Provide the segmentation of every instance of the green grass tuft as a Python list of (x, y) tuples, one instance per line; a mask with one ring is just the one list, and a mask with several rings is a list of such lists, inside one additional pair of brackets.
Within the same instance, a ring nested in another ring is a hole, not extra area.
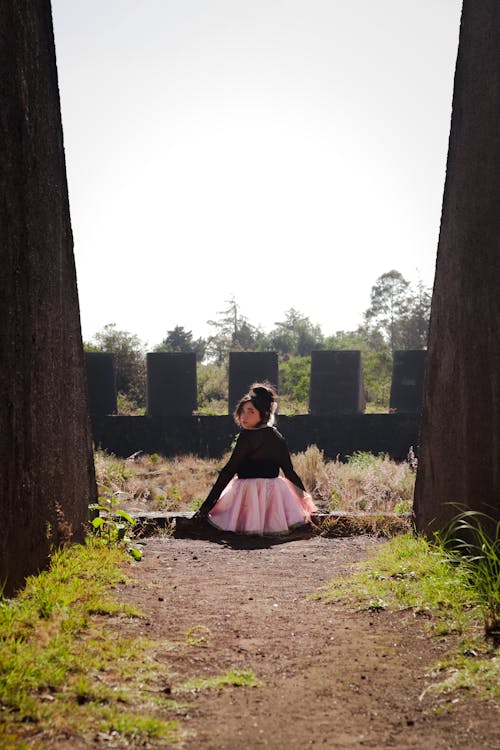
[(206, 678), (194, 678), (175, 688), (174, 693), (191, 692), (197, 692), (202, 690), (221, 689), (232, 687), (259, 687), (263, 684), (257, 680), (252, 670), (232, 670), (223, 675)]

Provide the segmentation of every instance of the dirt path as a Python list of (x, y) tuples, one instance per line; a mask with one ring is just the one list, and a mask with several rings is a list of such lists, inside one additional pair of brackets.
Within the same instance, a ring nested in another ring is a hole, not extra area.
[(211, 541), (154, 537), (147, 540), (144, 561), (135, 568), (136, 582), (126, 586), (122, 595), (146, 613), (148, 620), (130, 621), (129, 627), (148, 636), (184, 642), (187, 629), (202, 625), (210, 631), (209, 645), (175, 649), (164, 656), (172, 666), (172, 688), (190, 678), (222, 675), (230, 669), (253, 670), (262, 687), (204, 691), (188, 698), (192, 706), (181, 720), (189, 735), (180, 744), (186, 750), (251, 750), (259, 748), (297, 750), (314, 746), (329, 748), (464, 748), (482, 750), (500, 747), (495, 725), (499, 717), (493, 704), (477, 704), (467, 692), (441, 698), (428, 688), (435, 680), (429, 669), (451, 644), (424, 636), (424, 624), (409, 612), (401, 614), (356, 612), (307, 598), (336, 573), (370, 554), (381, 542), (367, 536), (343, 539), (312, 538), (260, 546), (241, 542), (237, 547)]

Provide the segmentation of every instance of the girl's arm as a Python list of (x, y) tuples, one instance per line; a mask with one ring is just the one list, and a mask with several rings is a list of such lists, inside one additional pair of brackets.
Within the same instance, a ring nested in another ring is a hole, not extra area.
[(300, 478), (293, 468), (291, 457), (288, 448), (284, 443), (283, 448), (283, 453), (281, 461), (281, 467), (286, 478), (290, 481), (303, 492), (306, 492), (305, 486)]
[(242, 431), (238, 437), (234, 449), (228, 462), (221, 470), (218, 477), (204, 502), (194, 516), (194, 518), (205, 518), (208, 514), (219, 498), (222, 492), (232, 478), (237, 472), (240, 465), (250, 451), (249, 437), (248, 433)]

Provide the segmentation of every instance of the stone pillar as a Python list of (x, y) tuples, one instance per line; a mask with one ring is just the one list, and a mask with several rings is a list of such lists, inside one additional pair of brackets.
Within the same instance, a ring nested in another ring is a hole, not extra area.
[(197, 387), (196, 356), (194, 352), (183, 353), (177, 352), (158, 352), (147, 354), (147, 416), (163, 417), (172, 416), (190, 416), (197, 408)]
[(427, 350), (395, 350), (393, 354), (393, 361), (390, 400), (390, 410), (399, 413), (419, 413), (422, 405), (422, 392)]
[(365, 401), (361, 365), (361, 351), (329, 350), (315, 350), (311, 354), (310, 397), (309, 402), (310, 414), (315, 415), (342, 414), (352, 414), (363, 413), (365, 406)]
[(415, 497), (415, 517), (418, 531), (428, 534), (447, 525), (458, 512), (457, 503), (464, 509), (484, 513), (496, 519), (500, 517), (500, 129), (500, 4), (495, 0), (464, 0), (454, 86), (451, 126), (433, 296), (432, 300)]
[(232, 414), (240, 398), (247, 393), (253, 382), (267, 380), (277, 389), (278, 385), (278, 356), (276, 352), (229, 352), (229, 386), (228, 413)]
[(83, 541), (89, 513), (88, 504), (97, 500), (83, 350), (69, 208), (51, 8), (48, 0), (2, 0), (0, 7), (0, 196), (2, 292), (0, 296), (0, 512), (2, 523), (0, 538), (0, 580), (8, 595), (23, 585), (26, 577), (47, 566), (51, 549), (64, 544)]
[(90, 414), (92, 418), (105, 416), (117, 413), (117, 397), (114, 358), (113, 353), (95, 352), (85, 352), (87, 384)]

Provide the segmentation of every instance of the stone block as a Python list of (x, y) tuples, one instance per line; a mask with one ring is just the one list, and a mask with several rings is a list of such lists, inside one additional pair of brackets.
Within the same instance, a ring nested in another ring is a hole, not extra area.
[(422, 405), (423, 382), (426, 362), (426, 350), (396, 350), (393, 354), (393, 363), (390, 400), (390, 411), (400, 413), (419, 413)]
[(197, 408), (197, 389), (196, 356), (194, 352), (156, 352), (147, 354), (147, 416), (163, 417), (168, 416), (190, 416)]
[(117, 399), (114, 357), (113, 353), (93, 352), (86, 352), (85, 357), (87, 384), (89, 404), (89, 411), (92, 418), (115, 414), (117, 413)]
[(326, 350), (318, 350), (311, 353), (310, 399), (309, 403), (310, 413), (314, 415), (349, 414), (363, 413), (365, 406), (365, 401), (361, 365), (361, 356), (360, 351)]

